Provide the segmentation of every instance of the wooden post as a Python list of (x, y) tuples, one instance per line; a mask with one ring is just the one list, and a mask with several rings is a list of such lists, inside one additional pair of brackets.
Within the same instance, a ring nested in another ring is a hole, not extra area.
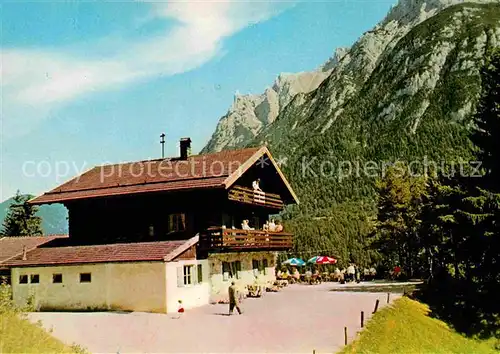
[(364, 326), (364, 311), (361, 311), (361, 328), (365, 327)]
[(348, 336), (347, 327), (344, 327), (344, 333), (345, 341), (345, 345), (347, 345), (348, 341)]
[(375, 308), (374, 309), (373, 314), (377, 312), (379, 304), (379, 299), (377, 299), (375, 304)]
[(390, 301), (390, 294), (388, 291), (387, 296), (387, 302), (389, 305)]

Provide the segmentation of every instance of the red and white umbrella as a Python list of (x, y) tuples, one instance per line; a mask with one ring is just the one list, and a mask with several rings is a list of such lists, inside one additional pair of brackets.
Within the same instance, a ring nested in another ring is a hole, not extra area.
[(325, 256), (316, 256), (310, 259), (309, 259), (307, 263), (316, 264), (335, 264), (337, 263), (337, 259), (331, 257)]

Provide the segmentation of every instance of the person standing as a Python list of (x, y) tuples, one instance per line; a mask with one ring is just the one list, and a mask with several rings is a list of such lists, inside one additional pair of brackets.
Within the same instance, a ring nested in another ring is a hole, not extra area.
[(239, 301), (238, 292), (234, 281), (232, 281), (231, 285), (228, 290), (229, 294), (229, 315), (232, 315), (234, 311), (234, 308), (236, 308), (239, 314), (240, 314), (241, 316), (242, 312), (239, 306)]
[(355, 269), (353, 264), (351, 262), (347, 268), (347, 274), (348, 276), (346, 280), (350, 281), (354, 281), (355, 279)]

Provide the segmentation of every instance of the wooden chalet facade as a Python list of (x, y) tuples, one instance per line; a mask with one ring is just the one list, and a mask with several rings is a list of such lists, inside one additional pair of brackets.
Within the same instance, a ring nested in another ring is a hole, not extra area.
[[(285, 231), (279, 232), (263, 231), (263, 225), (270, 216), (278, 213), (287, 205), (299, 201), (266, 147), (243, 149), (203, 155), (188, 156), (190, 139), (182, 139), (180, 157), (95, 167), (70, 181), (30, 201), (34, 205), (61, 203), (67, 207), (69, 214), (69, 237), (44, 245), (45, 253), (40, 256), (40, 266), (66, 264), (60, 255), (57, 261), (50, 261), (50, 246), (54, 252), (59, 248), (67, 249), (65, 255), (92, 247), (117, 244), (124, 245), (142, 244), (145, 250), (154, 249), (155, 242), (165, 247), (165, 243), (185, 241), (189, 247), (181, 253), (186, 257), (169, 258), (169, 262), (196, 260), (199, 264), (196, 270), (201, 273), (201, 262), (210, 269), (202, 270), (211, 286), (211, 292), (221, 292), (231, 279), (238, 279), (247, 284), (253, 281), (254, 269), (259, 262), (255, 257), (263, 259), (261, 267), (268, 280), (274, 279), (274, 272), (270, 273), (275, 261), (275, 252), (290, 249), (293, 244), (293, 235)], [(18, 259), (11, 263), (11, 267), (37, 266), (28, 252), (27, 260)], [(197, 275), (189, 273), (187, 279), (184, 265), (184, 274), (178, 269), (177, 278), (192, 280)], [(242, 229), (242, 220), (249, 220), (250, 229)], [(253, 189), (252, 184), (259, 179), (261, 191)], [(111, 250), (108, 262), (117, 262)], [(129, 251), (120, 246), (124, 255)], [(170, 311), (172, 307), (170, 302), (166, 311)], [(126, 262), (126, 258), (120, 258), (119, 262)], [(134, 256), (133, 262), (141, 260)]]

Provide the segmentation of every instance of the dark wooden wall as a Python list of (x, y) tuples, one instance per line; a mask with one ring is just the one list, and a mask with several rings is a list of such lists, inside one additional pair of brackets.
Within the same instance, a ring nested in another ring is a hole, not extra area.
[[(225, 221), (227, 227), (234, 226), (239, 229), (243, 219), (249, 219), (252, 227), (259, 228), (273, 210), (266, 208), (229, 201), (227, 197), (227, 191), (223, 189), (202, 190), (178, 193), (160, 193), (115, 197), (99, 198), (77, 201), (67, 204), (69, 212), (69, 225), (70, 243), (77, 244), (100, 244), (118, 242), (146, 242), (150, 241), (188, 239), (211, 226), (222, 226)], [(178, 233), (168, 233), (169, 215), (175, 213), (186, 213), (186, 230)], [(154, 234), (150, 236), (150, 226), (153, 226)], [(254, 218), (258, 218), (259, 222), (254, 222)]]

